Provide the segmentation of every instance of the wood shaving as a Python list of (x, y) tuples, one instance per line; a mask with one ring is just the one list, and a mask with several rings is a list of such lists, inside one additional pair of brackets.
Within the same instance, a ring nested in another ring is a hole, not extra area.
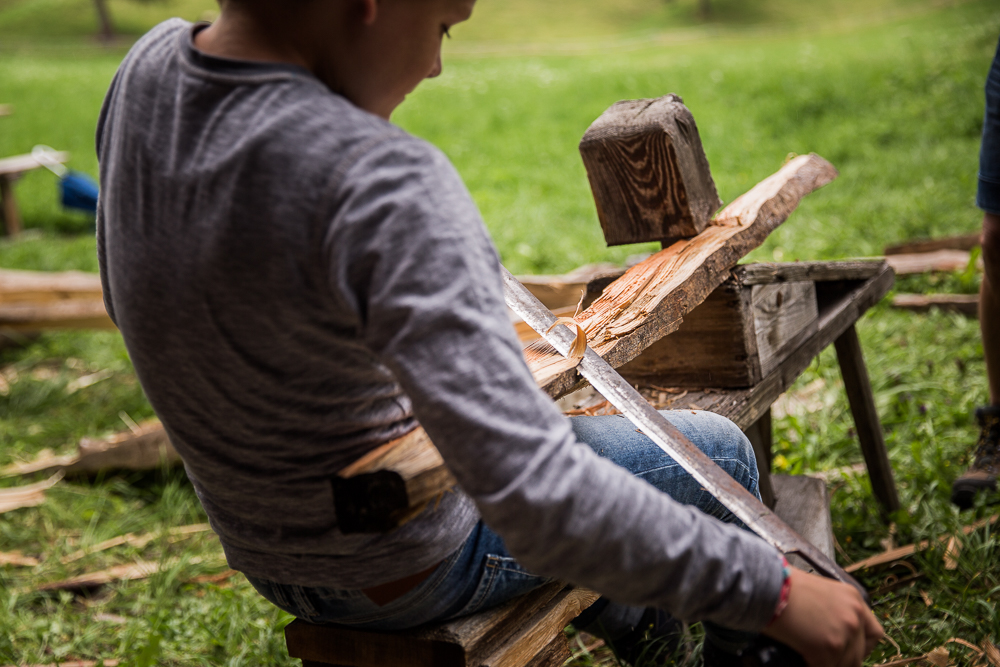
[(958, 560), (961, 550), (961, 546), (957, 537), (953, 535), (949, 540), (943, 557), (944, 563), (944, 568), (947, 570), (956, 570), (958, 567)]
[[(137, 548), (142, 548), (162, 535), (162, 532), (152, 532), (141, 534), (130, 533), (118, 536), (79, 550), (63, 557), (59, 562), (66, 564), (73, 562), (93, 553), (103, 551), (117, 546), (128, 545)], [(195, 534), (212, 531), (209, 524), (195, 524), (186, 526), (172, 528), (166, 531), (167, 537), (182, 538)]]
[(45, 502), (45, 492), (63, 478), (62, 473), (58, 473), (47, 480), (30, 485), (5, 489), (0, 489), (0, 514), (17, 509), (37, 506)]
[(576, 332), (574, 340), (566, 357), (570, 359), (578, 360), (583, 358), (587, 348), (587, 335), (582, 327), (574, 319), (567, 317), (558, 317), (546, 331), (548, 333), (557, 326), (564, 325)]
[(4, 553), (0, 551), (0, 565), (8, 565), (26, 567), (33, 567), (38, 565), (39, 561), (35, 558), (23, 556), (19, 551)]

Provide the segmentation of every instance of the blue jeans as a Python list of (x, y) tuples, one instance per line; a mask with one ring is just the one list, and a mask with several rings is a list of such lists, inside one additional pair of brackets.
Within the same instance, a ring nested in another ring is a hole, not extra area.
[[(336, 623), (361, 629), (386, 631), (406, 629), (468, 615), (503, 603), (553, 580), (526, 571), (508, 552), (501, 538), (480, 521), (462, 548), (443, 561), (426, 580), (405, 595), (380, 607), (360, 591), (279, 584), (248, 576), (250, 583), (269, 601), (297, 617), (315, 623)], [(692, 505), (717, 518), (743, 527), (742, 523), (676, 463), (623, 416), (576, 417), (570, 420), (577, 438), (605, 458), (625, 468), (683, 504)], [(663, 411), (668, 420), (737, 481), (759, 498), (757, 466), (752, 447), (741, 431), (731, 421), (710, 412)], [(612, 638), (621, 636), (637, 624), (644, 609), (611, 603), (603, 606), (601, 614), (582, 623), (589, 630), (603, 628), (601, 635)], [(706, 632), (722, 648), (736, 648), (750, 638), (746, 633), (736, 633), (706, 624)]]
[(987, 212), (1000, 215), (1000, 43), (988, 76), (985, 89), (986, 97), (986, 107), (981, 147), (977, 197), (977, 206)]

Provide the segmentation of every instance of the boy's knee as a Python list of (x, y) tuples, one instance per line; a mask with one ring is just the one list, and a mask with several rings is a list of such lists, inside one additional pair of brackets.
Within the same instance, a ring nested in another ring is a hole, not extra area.
[(756, 460), (752, 445), (741, 429), (728, 418), (709, 412), (680, 411), (679, 413), (664, 413), (673, 423), (713, 459), (732, 460), (749, 470), (752, 480), (752, 485), (756, 486), (758, 475)]
[(1000, 215), (986, 213), (984, 217), (982, 240), (983, 261), (995, 265), (1000, 264)]

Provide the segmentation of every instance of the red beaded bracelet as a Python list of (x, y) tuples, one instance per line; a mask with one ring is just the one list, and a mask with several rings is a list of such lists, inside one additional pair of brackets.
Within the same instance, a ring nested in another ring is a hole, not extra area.
[(783, 571), (784, 578), (777, 605), (774, 613), (768, 625), (772, 624), (777, 620), (788, 605), (791, 585), (791, 568), (786, 558), (782, 555)]

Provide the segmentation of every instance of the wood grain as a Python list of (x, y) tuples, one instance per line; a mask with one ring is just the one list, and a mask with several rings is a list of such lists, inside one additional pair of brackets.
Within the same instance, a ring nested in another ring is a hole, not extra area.
[(695, 236), (708, 226), (711, 216), (721, 205), (693, 116), (677, 95), (669, 95), (656, 99), (619, 101), (600, 116), (585, 133), (579, 147), (594, 197), (598, 215), (608, 246), (649, 241), (665, 241)]
[(814, 330), (818, 314), (815, 285), (812, 281), (775, 283), (749, 286), (751, 293), (753, 328), (756, 338), (756, 348), (762, 375), (767, 375), (806, 337)]

